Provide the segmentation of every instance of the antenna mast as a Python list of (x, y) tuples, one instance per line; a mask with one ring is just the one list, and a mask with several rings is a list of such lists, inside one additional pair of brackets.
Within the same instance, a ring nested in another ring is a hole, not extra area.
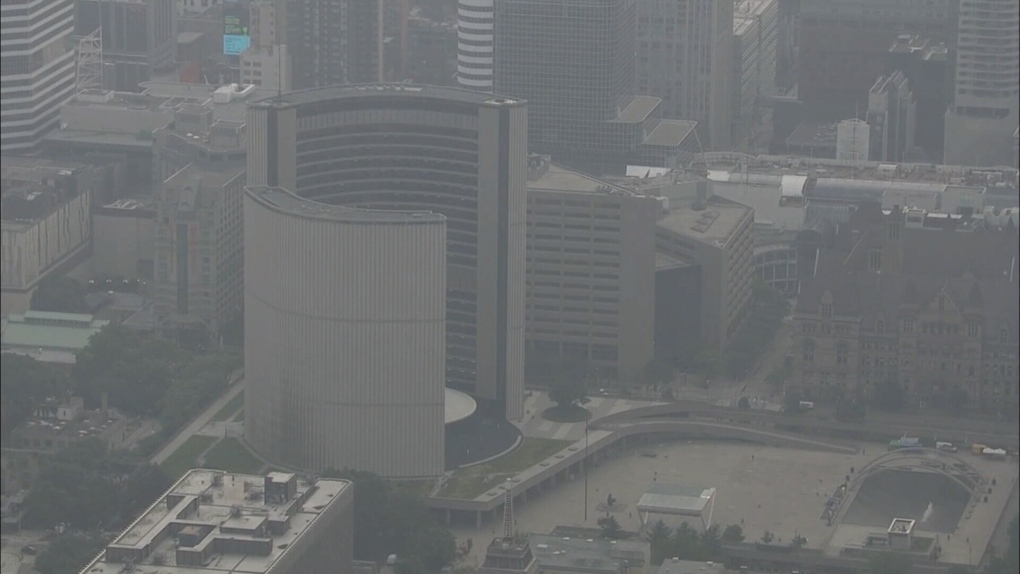
[(75, 92), (76, 96), (86, 90), (101, 90), (103, 86), (102, 28), (101, 27), (78, 40), (76, 59), (76, 81)]
[(503, 537), (504, 541), (509, 541), (513, 540), (515, 536), (514, 531), (513, 504), (512, 485), (509, 477), (505, 483), (504, 502), (503, 531)]

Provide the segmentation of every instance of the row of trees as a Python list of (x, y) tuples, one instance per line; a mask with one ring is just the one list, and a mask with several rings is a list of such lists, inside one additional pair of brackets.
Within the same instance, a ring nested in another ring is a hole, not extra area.
[(393, 553), (399, 558), (395, 566), (397, 574), (429, 574), (440, 571), (455, 561), (457, 551), (454, 536), (443, 522), (432, 514), (420, 496), (397, 489), (392, 484), (369, 472), (346, 470), (329, 470), (324, 473), (326, 477), (347, 479), (354, 483), (356, 495), (354, 501), (354, 550), (356, 559), (382, 562)]
[(704, 533), (700, 533), (686, 522), (682, 523), (678, 528), (672, 529), (660, 520), (654, 524), (645, 534), (645, 539), (649, 542), (651, 549), (651, 560), (654, 565), (674, 557), (682, 560), (699, 561), (718, 560), (722, 558), (722, 542), (737, 543), (742, 542), (745, 538), (741, 526), (734, 524), (723, 528), (717, 524), (711, 526)]

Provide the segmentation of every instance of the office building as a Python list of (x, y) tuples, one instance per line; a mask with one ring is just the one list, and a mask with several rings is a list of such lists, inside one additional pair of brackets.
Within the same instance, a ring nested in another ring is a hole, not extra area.
[(30, 149), (38, 145), (44, 136), (59, 125), (60, 107), (73, 97), (75, 89), (75, 60), (73, 40), (74, 28), (74, 0), (11, 0), (0, 3), (0, 30), (3, 36), (3, 52), (0, 58), (0, 79), (4, 87), (0, 95), (0, 152), (5, 154), (13, 151)]
[(493, 90), (494, 48), (494, 0), (458, 0), (457, 28), (458, 46), (457, 51), (457, 83), (463, 88), (489, 92)]
[(447, 86), (455, 85), (458, 80), (458, 30), (456, 22), (428, 19), (420, 10), (413, 10), (408, 20), (408, 55), (406, 73), (407, 79), (415, 83), (428, 85)]
[(51, 161), (33, 157), (19, 157), (4, 153), (0, 167), (0, 191), (2, 195), (2, 256), (0, 262), (2, 273), (2, 316), (28, 310), (32, 293), (40, 281), (52, 274), (66, 273), (85, 260), (91, 240), (91, 202), (98, 186), (98, 178), (93, 167), (75, 162)]
[(694, 200), (685, 203), (671, 201), (668, 212), (659, 218), (656, 231), (657, 248), (661, 253), (673, 259), (698, 265), (701, 271), (700, 345), (705, 348), (723, 350), (736, 334), (749, 310), (754, 269), (752, 265), (754, 213), (751, 208), (710, 195), (709, 182), (703, 182)]
[(835, 159), (856, 162), (863, 162), (871, 159), (871, 129), (866, 121), (855, 118), (841, 121), (836, 126)]
[(182, 102), (174, 110), (172, 123), (155, 131), (154, 155), (161, 182), (155, 192), (156, 224), (153, 285), (154, 317), (157, 332), (171, 338), (190, 331), (213, 336), (220, 333), (227, 322), (239, 317), (242, 309), (243, 258), (242, 196), (245, 183), (245, 153), (247, 138), (245, 123), (222, 120), (214, 121), (212, 106)]
[(293, 0), (287, 3), (287, 36), (293, 62), (293, 85), (298, 89), (346, 84), (402, 80), (406, 50), (408, 7), (408, 0)]
[(706, 149), (727, 149), (731, 142), (733, 95), (740, 87), (734, 84), (734, 3), (729, 1), (707, 0), (637, 0), (637, 92), (663, 99), (663, 118), (697, 121), (702, 145)]
[(740, 0), (734, 4), (733, 27), (733, 97), (731, 146), (735, 149), (752, 152), (766, 150), (772, 136), (772, 116), (770, 99), (776, 92), (776, 74), (779, 25), (779, 2), (775, 0)]
[(288, 473), (274, 472), (261, 476), (227, 473), (216, 470), (190, 470), (115, 539), (82, 571), (94, 574), (118, 574), (129, 570), (136, 574), (159, 574), (165, 572), (188, 574), (212, 574), (228, 570), (258, 574), (333, 574), (351, 571), (353, 552), (353, 513), (354, 485), (348, 481), (332, 479), (309, 479)]
[(85, 36), (101, 29), (103, 74), (104, 88), (119, 91), (140, 92), (142, 84), (163, 75), (173, 75), (176, 59), (177, 33), (177, 0), (75, 0), (75, 34)]
[(286, 42), (286, 10), (282, 0), (259, 0), (249, 4), (249, 28), (251, 36), (251, 44), (240, 56), (240, 83), (284, 91), (290, 91), (292, 84), (292, 68), (291, 55)]
[(248, 443), (265, 458), (289, 467), (318, 472), (330, 468), (358, 468), (392, 478), (435, 477), (444, 471), (444, 403), (446, 308), (445, 217), (426, 211), (373, 210), (331, 206), (297, 196), (283, 188), (251, 187), (246, 195), (244, 213), (248, 237), (244, 245), (246, 383), (245, 432)]
[(870, 128), (870, 141), (869, 155), (871, 160), (895, 163), (903, 162), (915, 144), (914, 136), (916, 128), (916, 104), (913, 91), (905, 75), (898, 70), (889, 75), (881, 75), (869, 91), (868, 106), (866, 120)]
[[(794, 383), (810, 397), (825, 400), (847, 395), (870, 399), (889, 387), (901, 390), (908, 401), (936, 406), (975, 407), (988, 412), (1014, 415), (1018, 398), (1020, 327), (1017, 227), (1013, 221), (1000, 226), (987, 217), (982, 220), (942, 214), (928, 215), (921, 210), (883, 209), (877, 204), (862, 205), (821, 252), (798, 300), (794, 316)], [(1002, 410), (1012, 403), (1014, 411)]]
[(886, 54), (885, 74), (890, 75), (898, 71), (905, 76), (913, 94), (916, 104), (916, 118), (914, 136), (915, 150), (908, 150), (909, 161), (942, 163), (943, 153), (945, 118), (953, 89), (946, 44), (922, 36), (900, 35)]
[(800, 24), (798, 62), (798, 96), (812, 114), (823, 114), (827, 117), (850, 117), (866, 106), (868, 91), (877, 76), (885, 71), (883, 59), (888, 48), (900, 34), (922, 35), (948, 44), (955, 41), (956, 5), (960, 0), (933, 0), (922, 7), (913, 0), (800, 0)]
[(529, 152), (550, 155), (555, 162), (590, 173), (621, 173), (631, 164), (671, 168), (689, 161), (687, 149), (697, 148), (695, 122), (663, 120), (660, 98), (634, 95), (635, 0), (496, 0), (495, 5), (495, 84), (497, 93), (526, 100), (529, 108)]
[(1011, 166), (1015, 161), (1009, 152), (1012, 134), (1020, 115), (1020, 4), (1014, 0), (959, 0), (959, 34), (957, 40), (954, 101), (946, 117), (945, 136), (945, 163), (976, 166)]
[(584, 358), (595, 370), (594, 374), (598, 380), (635, 381), (652, 358), (654, 346), (656, 265), (655, 220), (662, 207), (659, 199), (549, 163), (547, 158), (533, 155), (529, 161), (527, 240), (525, 336), (529, 360), (537, 355), (543, 359)]
[[(431, 298), (420, 309), (402, 302), (402, 283), (416, 277), (423, 281), (439, 273), (445, 293), (445, 362), (441, 382), (468, 393), (499, 415), (515, 421), (522, 416), (523, 387), (526, 149), (527, 118), (524, 103), (460, 89), (398, 85), (364, 85), (299, 92), (254, 104), (249, 111), (248, 186), (285, 189), (307, 202), (362, 209), (434, 212), (445, 215), (445, 256), (418, 251), (434, 245), (415, 239), (384, 241), (385, 228), (369, 243), (388, 253), (371, 260), (391, 262), (377, 270), (406, 278), (378, 277), (379, 303), (372, 308), (349, 300), (364, 318), (353, 324), (346, 321), (329, 322), (335, 338), (351, 337), (370, 346), (346, 360), (334, 361), (339, 344), (315, 355), (306, 344), (280, 346), (270, 333), (284, 323), (294, 325), (289, 341), (323, 341), (312, 318), (328, 312), (345, 316), (337, 307), (287, 312), (290, 307), (332, 303), (319, 283), (342, 293), (359, 275), (341, 266), (322, 279), (277, 271), (283, 254), (272, 234), (246, 239), (246, 349), (249, 397), (246, 428), (253, 446), (272, 459), (301, 455), (301, 467), (357, 466), (343, 463), (337, 436), (348, 436), (355, 444), (374, 434), (363, 430), (297, 439), (297, 433), (316, 425), (290, 426), (288, 420), (309, 420), (306, 410), (322, 408), (318, 399), (279, 401), (273, 389), (293, 377), (293, 368), (308, 352), (308, 385), (332, 385), (344, 372), (357, 373), (380, 362), (389, 369), (396, 349), (405, 347), (397, 325), (377, 344), (362, 337), (363, 321), (382, 323), (389, 314), (434, 313)], [(365, 241), (349, 241), (296, 242), (295, 250), (321, 244), (322, 258), (349, 257), (354, 264)], [(443, 355), (442, 335), (431, 331), (414, 335), (421, 346), (408, 361), (427, 361)], [(331, 407), (314, 416), (328, 418), (339, 416)], [(408, 372), (430, 373), (423, 365), (408, 365)], [(440, 270), (424, 267), (414, 273), (405, 270), (411, 266), (440, 265)], [(315, 452), (317, 456), (293, 453), (295, 444), (307, 444), (300, 452)], [(399, 255), (404, 248), (414, 248), (417, 256)], [(255, 277), (276, 277), (264, 285)], [(288, 410), (278, 416), (269, 411), (281, 408)]]

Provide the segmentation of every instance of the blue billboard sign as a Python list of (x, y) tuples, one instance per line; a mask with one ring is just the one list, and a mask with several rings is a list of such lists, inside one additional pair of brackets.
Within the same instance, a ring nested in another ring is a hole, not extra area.
[(246, 50), (251, 44), (249, 29), (249, 17), (247, 5), (239, 2), (231, 2), (224, 5), (223, 40), (223, 51), (225, 55), (237, 56)]

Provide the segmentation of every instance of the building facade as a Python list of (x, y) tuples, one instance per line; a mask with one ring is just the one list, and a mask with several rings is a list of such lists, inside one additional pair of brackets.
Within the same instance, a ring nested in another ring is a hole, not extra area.
[(101, 29), (104, 88), (120, 91), (139, 92), (141, 83), (154, 79), (158, 74), (173, 73), (176, 60), (177, 36), (177, 0), (75, 0), (75, 35), (84, 36)]
[(877, 76), (883, 72), (883, 59), (885, 53), (900, 34), (918, 34), (949, 43), (955, 42), (956, 6), (959, 0), (933, 0), (922, 7), (912, 0), (800, 0), (800, 24), (798, 66), (798, 97), (810, 110), (840, 117), (850, 117), (857, 107), (865, 107), (869, 89)]
[(902, 72), (896, 71), (889, 75), (883, 75), (878, 78), (869, 92), (867, 118), (866, 120), (870, 128), (869, 160), (896, 163), (903, 162), (908, 152), (912, 151), (915, 144), (915, 137), (917, 113), (915, 97), (908, 80)]
[(299, 89), (340, 85), (350, 83), (365, 83), (402, 80), (406, 54), (407, 22), (409, 9), (408, 0), (296, 0), (287, 3), (287, 36), (293, 62), (293, 86)]
[(1018, 403), (1018, 349), (1020, 345), (1017, 261), (1018, 241), (1015, 225), (999, 229), (972, 226), (974, 222), (959, 218), (916, 218), (895, 208), (884, 212), (877, 206), (862, 205), (848, 225), (842, 226), (832, 246), (820, 253), (816, 271), (803, 289), (794, 316), (794, 381), (809, 396), (824, 400), (847, 396), (887, 401), (891, 390), (915, 404), (928, 404), (957, 409), (969, 406), (1003, 414), (1005, 405)]
[(404, 478), (437, 476), (444, 471), (444, 407), (446, 307), (446, 219), (437, 213), (355, 209), (324, 204), (301, 198), (281, 188), (251, 187), (245, 199), (245, 224), (250, 233), (245, 243), (245, 367), (246, 377), (245, 432), (247, 440), (260, 455), (291, 467), (319, 472), (331, 468), (359, 468), (387, 477)]
[(542, 156), (532, 156), (529, 164), (526, 311), (525, 329), (528, 355), (539, 354), (543, 359), (584, 358), (595, 370), (597, 380), (618, 381), (635, 381), (652, 358), (654, 349), (656, 264), (655, 222), (662, 205), (658, 199), (551, 164)]
[(242, 84), (258, 86), (264, 88), (290, 92), (292, 85), (292, 63), (290, 51), (286, 43), (286, 8), (282, 0), (261, 0), (249, 4), (249, 22), (251, 37), (251, 46), (240, 55), (240, 80)]
[(515, 420), (522, 415), (523, 385), (525, 231), (527, 168), (526, 138), (527, 110), (523, 102), (459, 89), (402, 85), (364, 85), (287, 94), (282, 101), (268, 100), (250, 107), (248, 186), (282, 187), (308, 200), (358, 208), (437, 211), (447, 217), (446, 382)]
[(13, 151), (30, 149), (38, 145), (45, 134), (59, 126), (60, 107), (73, 97), (75, 88), (75, 58), (72, 37), (74, 33), (74, 0), (13, 0), (0, 3), (0, 30), (4, 45), (0, 61), (0, 80), (4, 84), (0, 97), (0, 152), (8, 153)]
[[(731, 141), (733, 96), (740, 88), (734, 85), (734, 2), (712, 0), (637, 0), (637, 92), (663, 99), (663, 117), (698, 122), (701, 142), (705, 149), (727, 149)], [(766, 59), (775, 57), (765, 54)]]
[(247, 134), (243, 122), (214, 121), (212, 108), (198, 104), (180, 104), (174, 113), (174, 123), (155, 132), (154, 156), (162, 179), (156, 191), (156, 233), (154, 243), (154, 271), (153, 284), (154, 318), (157, 332), (169, 337), (192, 331), (213, 336), (221, 332), (226, 323), (238, 317), (242, 310), (243, 274), (243, 239), (242, 196), (245, 184)]
[(529, 108), (529, 152), (551, 154), (554, 161), (575, 159), (571, 155), (608, 147), (614, 135), (609, 123), (617, 119), (624, 99), (634, 93), (635, 0), (497, 0), (495, 4), (495, 92), (527, 100)]
[(0, 260), (0, 276), (2, 280), (2, 314), (21, 313), (28, 309), (32, 293), (40, 281), (54, 273), (67, 272), (86, 258), (91, 239), (91, 204), (99, 179), (91, 166), (67, 162), (50, 162), (32, 157), (19, 157), (5, 153), (1, 165), (0, 191), (2, 195), (2, 256)]
[(959, 14), (954, 101), (946, 117), (945, 140), (945, 163), (963, 165), (988, 166), (1013, 166), (1013, 158), (1009, 152), (1011, 135), (1020, 117), (1020, 58), (1020, 4), (1012, 0), (959, 0)]
[(734, 149), (752, 152), (765, 150), (772, 137), (772, 118), (770, 98), (776, 93), (776, 73), (779, 27), (779, 3), (775, 0), (742, 0), (734, 4), (733, 33), (733, 97), (731, 145)]
[(493, 88), (494, 52), (494, 0), (458, 0), (457, 29), (457, 82), (462, 88), (491, 92)]
[(701, 291), (700, 340), (703, 347), (718, 350), (724, 349), (736, 334), (749, 310), (754, 274), (752, 259), (754, 244), (754, 210), (748, 207), (707, 195), (685, 205), (671, 205), (668, 213), (659, 218), (656, 234), (657, 246), (660, 252), (674, 259), (694, 263), (700, 267), (702, 283)]

